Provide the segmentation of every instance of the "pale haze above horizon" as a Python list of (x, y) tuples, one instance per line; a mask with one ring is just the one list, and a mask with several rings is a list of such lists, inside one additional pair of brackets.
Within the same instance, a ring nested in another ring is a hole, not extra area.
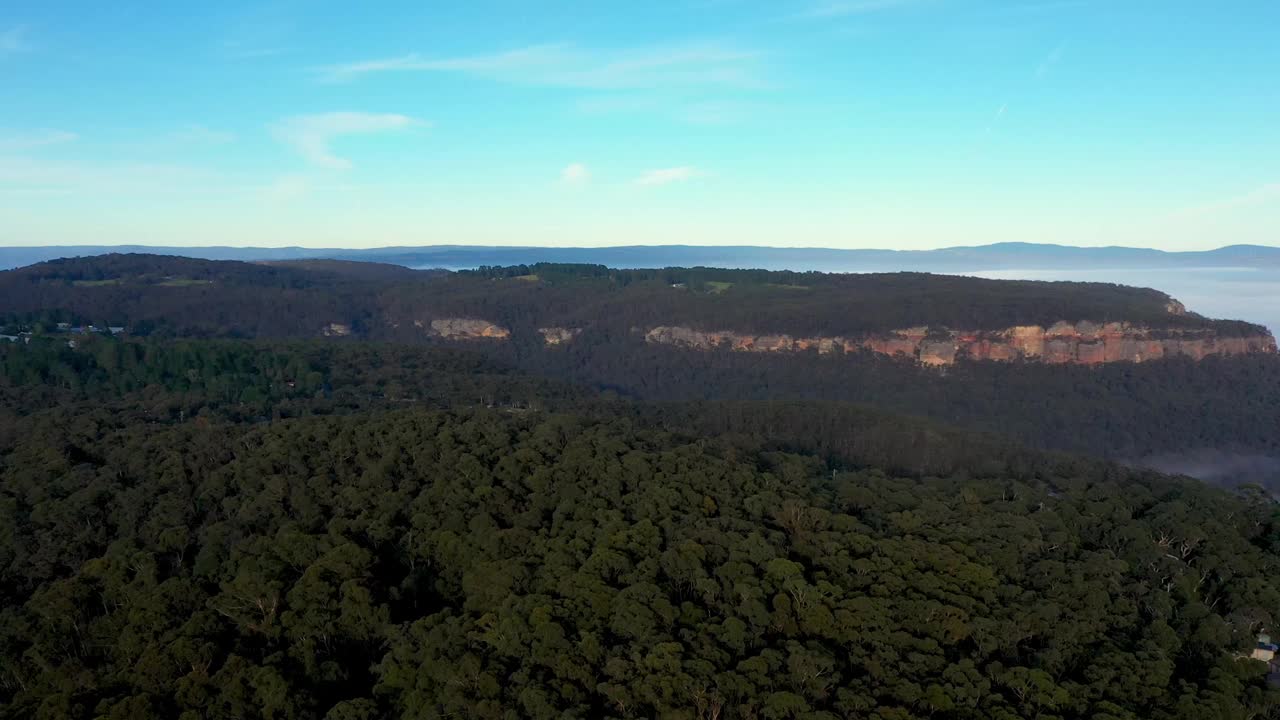
[(645, 3), (494, 2), (434, 3), (265, 2), (100, 4), (15, 0), (0, 11), (0, 246), (116, 244), (343, 247), (442, 245), (602, 246), (656, 244), (922, 249), (1014, 241), (1200, 251), (1234, 244), (1280, 245), (1280, 3), (1267, 1), (943, 0), (661, 0)]

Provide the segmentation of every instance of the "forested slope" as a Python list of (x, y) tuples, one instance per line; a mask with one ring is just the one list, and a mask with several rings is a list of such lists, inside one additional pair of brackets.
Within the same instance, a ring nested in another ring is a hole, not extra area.
[(1155, 453), (1201, 448), (1280, 455), (1280, 357), (1269, 355), (1210, 358), (1197, 362), (1179, 358), (1144, 364), (1121, 363), (1092, 367), (1022, 363), (963, 362), (942, 372), (923, 370), (912, 362), (866, 354), (859, 357), (694, 351), (651, 346), (640, 342), (582, 344), (525, 358), (520, 362), (536, 372), (575, 382), (603, 386), (646, 401), (717, 400), (836, 402), (863, 404), (1002, 435), (1038, 447), (1133, 461)]
[[(589, 346), (585, 343), (527, 355), (492, 348), (318, 341), (145, 341), (82, 337), (74, 350), (53, 336), (24, 345), (0, 343), (0, 390), (10, 397), (0, 411), (68, 404), (116, 404), (153, 421), (201, 416), (246, 421), (422, 404), (432, 407), (491, 406), (550, 410), (604, 418), (623, 413), (640, 423), (696, 434), (731, 434), (758, 440), (764, 448), (817, 452), (844, 462), (893, 468), (909, 474), (946, 473), (956, 467), (951, 458), (963, 456), (963, 464), (1025, 462), (1019, 448), (1039, 448), (1128, 461), (1196, 448), (1212, 448), (1224, 453), (1280, 454), (1280, 358), (1261, 356), (1094, 368), (969, 362), (944, 373), (924, 371), (905, 361), (882, 358), (791, 357), (669, 350), (641, 344)], [(1266, 474), (1227, 482), (1271, 482)]]
[(265, 337), (315, 337), (333, 322), (350, 327), (357, 336), (376, 339), (423, 340), (414, 323), (458, 316), (479, 318), (511, 328), (517, 341), (537, 341), (536, 327), (571, 326), (624, 336), (631, 327), (680, 324), (709, 329), (795, 334), (856, 335), (924, 325), (969, 330), (994, 330), (1023, 325), (1049, 326), (1060, 321), (1126, 322), (1184, 329), (1210, 329), (1228, 337), (1260, 332), (1248, 324), (1216, 321), (1171, 310), (1172, 298), (1153, 290), (1105, 284), (1004, 281), (915, 273), (855, 275), (685, 268), (658, 270), (613, 270), (599, 266), (539, 265), (450, 273), (415, 271), (385, 265), (320, 261), (261, 264), (142, 255), (111, 255), (53, 261), (0, 273), (0, 306), (12, 321), (59, 314), (66, 319), (183, 335)]

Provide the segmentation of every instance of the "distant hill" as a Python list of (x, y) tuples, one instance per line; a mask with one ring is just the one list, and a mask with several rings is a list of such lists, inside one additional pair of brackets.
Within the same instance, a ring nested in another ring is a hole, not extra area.
[(401, 265), (383, 263), (325, 259), (292, 259), (288, 260), (258, 260), (256, 264), (274, 267), (296, 269), (350, 279), (377, 281), (388, 281), (412, 279), (423, 277), (423, 271), (414, 270)]
[(39, 313), (65, 313), (87, 322), (166, 328), (170, 332), (202, 336), (315, 337), (334, 325), (371, 340), (421, 341), (431, 337), (431, 323), (451, 319), (483, 320), (527, 340), (540, 341), (539, 328), (570, 328), (612, 341), (663, 325), (801, 337), (865, 336), (923, 327), (993, 332), (1029, 324), (1045, 328), (1061, 322), (1131, 323), (1169, 331), (1210, 331), (1232, 338), (1267, 332), (1251, 324), (1220, 322), (1185, 312), (1164, 292), (1100, 283), (1007, 281), (922, 273), (835, 274), (692, 268), (620, 270), (598, 265), (534, 264), (451, 273), (410, 270), (397, 265), (328, 260), (291, 260), (266, 263), (117, 254), (55, 260), (0, 273), (0, 306), (13, 318)]
[(814, 270), (833, 272), (885, 272), (900, 271), (955, 272), (1009, 269), (1051, 269), (1263, 267), (1280, 267), (1280, 247), (1237, 245), (1203, 252), (1166, 252), (1148, 249), (1120, 247), (1090, 248), (1028, 243), (1004, 243), (972, 247), (957, 247), (924, 251), (860, 250), (742, 246), (635, 246), (592, 248), (558, 248), (451, 246), (393, 247), (358, 249), (191, 247), (107, 246), (23, 247), (0, 248), (0, 269), (19, 267), (57, 258), (122, 253), (173, 255), (214, 260), (270, 261), (308, 259), (329, 259), (386, 263), (419, 268), (434, 267), (456, 269), (493, 265), (504, 266), (545, 262), (599, 264), (617, 268), (703, 267)]

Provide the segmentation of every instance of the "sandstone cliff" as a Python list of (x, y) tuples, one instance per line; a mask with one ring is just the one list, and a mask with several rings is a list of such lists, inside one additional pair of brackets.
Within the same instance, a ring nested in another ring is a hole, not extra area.
[[(494, 323), (484, 320), (461, 318), (442, 318), (429, 321), (429, 327), (432, 335), (449, 339), (507, 339), (510, 335), (509, 330)], [(416, 321), (415, 325), (422, 327), (422, 321)]]
[(544, 328), (539, 328), (538, 332), (542, 335), (545, 345), (550, 346), (555, 346), (565, 344), (570, 342), (582, 332), (581, 328), (553, 327), (548, 327)]
[(793, 337), (785, 334), (755, 335), (724, 331), (703, 331), (681, 326), (658, 326), (645, 333), (647, 342), (708, 350), (720, 347), (747, 352), (798, 352), (813, 349), (820, 353), (869, 351), (886, 355), (911, 357), (928, 366), (947, 366), (962, 358), (1001, 361), (1022, 359), (1050, 363), (1096, 364), (1125, 361), (1138, 362), (1183, 356), (1198, 360), (1213, 355), (1235, 355), (1258, 352), (1276, 353), (1276, 341), (1269, 333), (1234, 338), (1221, 336), (1213, 330), (1148, 327), (1115, 322), (1102, 324), (1084, 321), (1075, 323), (1059, 322), (1049, 327), (1019, 326), (997, 331), (961, 331), (923, 327), (908, 328), (881, 335), (855, 338), (839, 337)]
[[(868, 351), (884, 355), (908, 357), (928, 366), (949, 366), (962, 359), (1092, 365), (1115, 362), (1143, 362), (1173, 357), (1187, 357), (1198, 360), (1211, 356), (1278, 352), (1274, 337), (1264, 332), (1241, 336), (1225, 336), (1212, 329), (1198, 328), (1151, 327), (1121, 322), (1097, 323), (1082, 321), (1056, 323), (1046, 328), (1037, 325), (1017, 326), (995, 331), (966, 331), (922, 326), (901, 329), (882, 334), (857, 337), (832, 336), (800, 337), (784, 334), (752, 334), (729, 331), (705, 331), (683, 326), (656, 326), (645, 333), (646, 342), (705, 350), (725, 348), (735, 351), (787, 353), (813, 351), (823, 354)], [(417, 321), (415, 325), (426, 328), (431, 335), (451, 340), (510, 339), (510, 330), (487, 320), (463, 318), (438, 318), (429, 322)], [(572, 342), (583, 330), (569, 327), (546, 327), (537, 329), (547, 347)], [(325, 334), (341, 334), (345, 328), (330, 326)]]

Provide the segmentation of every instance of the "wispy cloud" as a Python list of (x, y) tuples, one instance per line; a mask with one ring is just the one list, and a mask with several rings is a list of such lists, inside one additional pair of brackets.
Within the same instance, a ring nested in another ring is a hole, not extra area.
[(18, 25), (6, 29), (0, 32), (0, 55), (5, 55), (31, 50), (31, 45), (27, 39), (28, 27), (24, 25)]
[(350, 81), (365, 75), (390, 72), (416, 71), (467, 72), (481, 74), (500, 75), (511, 72), (530, 73), (563, 66), (569, 62), (570, 54), (561, 45), (540, 45), (484, 55), (434, 59), (424, 58), (415, 52), (395, 57), (360, 61), (331, 66), (324, 69), (321, 79), (332, 82)]
[(566, 45), (538, 45), (488, 54), (440, 58), (430, 58), (414, 53), (393, 57), (358, 61), (322, 68), (320, 79), (327, 82), (343, 82), (374, 74), (393, 72), (449, 72), (469, 74), (512, 84), (590, 89), (620, 89), (715, 86), (753, 87), (761, 84), (753, 67), (760, 54), (716, 44), (702, 44), (614, 51), (588, 50)]
[(319, 167), (335, 169), (346, 169), (351, 167), (350, 161), (336, 155), (331, 148), (334, 141), (343, 136), (376, 133), (407, 128), (411, 126), (425, 124), (410, 117), (398, 114), (381, 114), (354, 112), (334, 112), (290, 117), (276, 124), (272, 129), (275, 136), (298, 152), (305, 160)]
[(45, 129), (31, 131), (13, 132), (6, 133), (0, 130), (0, 153), (21, 152), (45, 146), (60, 144), (74, 141), (79, 137), (75, 133), (59, 130)]
[(642, 186), (660, 186), (689, 180), (704, 175), (702, 171), (692, 166), (679, 166), (668, 168), (649, 170), (641, 175), (635, 180), (635, 184)]
[(568, 165), (561, 170), (560, 177), (562, 183), (569, 185), (584, 185), (590, 181), (591, 175), (589, 168), (584, 164), (575, 162)]

